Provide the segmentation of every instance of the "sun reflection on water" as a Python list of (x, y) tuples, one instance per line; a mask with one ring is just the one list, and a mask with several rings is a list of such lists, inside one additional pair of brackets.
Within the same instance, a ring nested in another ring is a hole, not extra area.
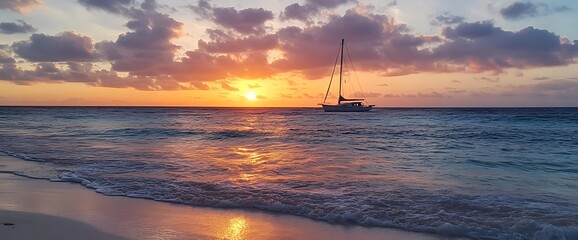
[(238, 240), (245, 239), (248, 226), (248, 224), (245, 218), (243, 217), (236, 217), (229, 220), (229, 224), (222, 234), (220, 238), (221, 239), (234, 240)]
[(264, 158), (264, 154), (259, 153), (256, 149), (244, 148), (245, 147), (240, 147), (235, 150), (235, 153), (244, 157), (245, 157), (246, 161), (245, 160), (246, 163), (255, 164), (261, 164), (267, 162)]

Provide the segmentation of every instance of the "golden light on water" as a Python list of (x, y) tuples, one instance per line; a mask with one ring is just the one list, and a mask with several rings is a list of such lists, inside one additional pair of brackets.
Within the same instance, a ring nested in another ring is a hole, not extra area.
[(245, 237), (248, 226), (247, 222), (244, 217), (236, 217), (231, 219), (230, 218), (229, 224), (227, 228), (222, 234), (221, 239), (234, 240), (246, 239), (245, 238)]

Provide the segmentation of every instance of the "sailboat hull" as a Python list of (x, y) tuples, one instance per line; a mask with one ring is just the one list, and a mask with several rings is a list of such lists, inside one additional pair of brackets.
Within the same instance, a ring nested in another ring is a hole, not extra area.
[(373, 106), (366, 105), (362, 106), (342, 105), (334, 105), (322, 104), (323, 110), (326, 112), (366, 112), (371, 110)]

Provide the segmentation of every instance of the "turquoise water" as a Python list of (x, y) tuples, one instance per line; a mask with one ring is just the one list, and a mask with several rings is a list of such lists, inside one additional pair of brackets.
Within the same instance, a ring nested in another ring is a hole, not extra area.
[(199, 206), (223, 208), (247, 208), (301, 216), (331, 223), (389, 227), (482, 239), (578, 239), (578, 108), (377, 109), (367, 113), (325, 113), (318, 109), (267, 108), (263, 109), (191, 108), (116, 108), (0, 107), (0, 151), (27, 161), (37, 161), (37, 167), (11, 170), (16, 174), (56, 181), (70, 181), (79, 183), (106, 195), (120, 195)]

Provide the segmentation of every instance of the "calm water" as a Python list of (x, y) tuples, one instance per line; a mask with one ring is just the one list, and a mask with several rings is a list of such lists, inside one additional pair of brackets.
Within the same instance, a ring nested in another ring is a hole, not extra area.
[(578, 239), (578, 108), (514, 109), (378, 109), (368, 113), (325, 113), (318, 109), (221, 109), (199, 108), (22, 108), (0, 107), (0, 151), (24, 160), (40, 162), (33, 167), (13, 169), (15, 173), (31, 177), (77, 182), (106, 195), (123, 195), (192, 205), (225, 208), (248, 208), (301, 216), (331, 223), (390, 227), (483, 239)]

